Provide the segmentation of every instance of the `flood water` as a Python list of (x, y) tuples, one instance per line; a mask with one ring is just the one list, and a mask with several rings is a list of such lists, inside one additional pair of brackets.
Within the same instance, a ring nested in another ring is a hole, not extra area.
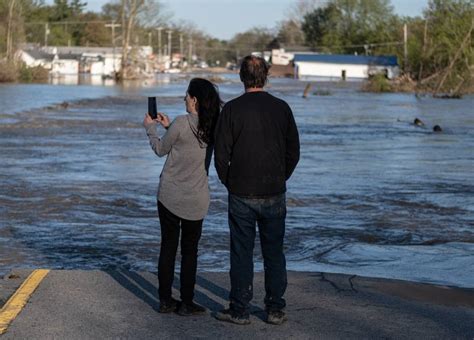
[[(285, 246), (289, 270), (337, 272), (377, 277), (394, 278), (474, 288), (474, 97), (466, 97), (460, 100), (445, 100), (402, 94), (371, 94), (359, 92), (359, 83), (313, 83), (313, 90), (326, 94), (301, 98), (306, 83), (290, 79), (271, 79), (268, 91), (286, 100), (293, 109), (301, 139), (301, 160), (287, 187), (288, 213)], [(72, 269), (119, 268), (156, 271), (160, 242), (155, 196), (159, 175), (165, 160), (156, 157), (150, 148), (142, 124), (147, 105), (146, 96), (157, 95), (160, 110), (173, 117), (184, 113), (184, 95), (189, 76), (174, 75), (126, 86), (0, 85), (0, 275), (13, 268), (39, 267)], [(229, 265), (226, 189), (218, 182), (215, 170), (211, 168), (210, 179), (212, 198), (210, 210), (205, 220), (200, 246), (199, 271), (226, 271)], [(235, 75), (226, 75), (218, 87), (226, 101), (242, 93), (242, 86)], [(255, 251), (258, 271), (263, 267), (258, 245)], [(416, 116), (427, 124), (421, 128), (412, 124)], [(442, 133), (431, 132), (436, 123), (444, 129)]]

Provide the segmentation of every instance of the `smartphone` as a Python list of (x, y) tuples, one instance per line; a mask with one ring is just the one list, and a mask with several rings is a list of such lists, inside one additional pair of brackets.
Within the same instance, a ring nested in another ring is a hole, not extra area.
[(157, 108), (156, 97), (148, 97), (148, 112), (149, 116), (153, 119), (156, 119), (157, 117)]

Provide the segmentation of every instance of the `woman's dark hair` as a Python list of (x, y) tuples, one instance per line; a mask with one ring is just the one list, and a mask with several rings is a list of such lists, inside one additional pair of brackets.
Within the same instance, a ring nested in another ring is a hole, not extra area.
[(250, 55), (243, 58), (241, 65), (240, 72), (240, 79), (244, 84), (245, 88), (262, 88), (266, 84), (269, 70), (270, 67), (264, 59), (253, 55)]
[(198, 127), (197, 136), (199, 140), (207, 144), (213, 144), (214, 131), (223, 102), (220, 98), (217, 86), (205, 79), (199, 78), (193, 78), (190, 82), (187, 91), (189, 95), (197, 99), (196, 109), (198, 113)]

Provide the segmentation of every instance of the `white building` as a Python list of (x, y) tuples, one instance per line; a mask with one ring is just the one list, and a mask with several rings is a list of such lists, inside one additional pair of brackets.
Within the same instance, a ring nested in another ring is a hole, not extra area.
[[(42, 66), (49, 70), (54, 75), (65, 75), (85, 73), (87, 74), (105, 76), (114, 76), (115, 72), (119, 72), (122, 65), (122, 57), (121, 48), (103, 47), (67, 47), (63, 46), (55, 47), (45, 47), (40, 49), (33, 46), (27, 46), (25, 49), (19, 50), (17, 56), (29, 67)], [(153, 63), (154, 59), (152, 47), (148, 46), (142, 46), (135, 49), (130, 48), (131, 56), (141, 73), (153, 74)]]
[(45, 49), (29, 48), (20, 50), (17, 52), (17, 56), (25, 63), (27, 67), (35, 67), (40, 66), (50, 71), (51, 74), (57, 76), (79, 74), (79, 63), (80, 55), (74, 54), (58, 54), (58, 50), (55, 48)]
[(70, 54), (71, 55), (61, 55), (55, 54), (52, 63), (51, 74), (56, 76), (67, 75), (75, 75), (79, 74), (79, 63), (78, 56)]
[(105, 47), (80, 47), (75, 46), (71, 47), (58, 47), (56, 48), (58, 52), (64, 55), (71, 54), (80, 55), (79, 73), (89, 73), (92, 75), (113, 76), (115, 71), (116, 72), (120, 71), (121, 67), (121, 60), (122, 56), (121, 52), (121, 48)]
[(92, 75), (99, 75), (112, 76), (121, 69), (121, 54), (111, 54), (97, 55), (90, 53), (83, 54), (81, 59), (82, 73), (89, 73)]
[(385, 74), (390, 79), (397, 77), (399, 74), (399, 68), (396, 56), (368, 56), (346, 55), (313, 54), (307, 53), (298, 53), (294, 55), (295, 75), (298, 79), (312, 77), (330, 80), (350, 79), (357, 80), (367, 79), (370, 76), (379, 73)]
[(272, 56), (271, 60), (273, 65), (281, 65), (285, 66), (290, 64), (290, 63), (294, 58), (294, 53), (287, 52), (286, 53), (284, 49), (273, 49), (272, 52)]
[(52, 66), (52, 62), (55, 55), (50, 54), (38, 49), (29, 49), (27, 50), (19, 50), (16, 55), (19, 59), (25, 63), (27, 67), (34, 67), (41, 66), (51, 71)]
[(272, 52), (270, 51), (263, 51), (263, 55), (262, 56), (262, 52), (255, 51), (250, 54), (259, 57), (263, 57), (264, 60), (268, 62), (269, 62), (272, 55)]

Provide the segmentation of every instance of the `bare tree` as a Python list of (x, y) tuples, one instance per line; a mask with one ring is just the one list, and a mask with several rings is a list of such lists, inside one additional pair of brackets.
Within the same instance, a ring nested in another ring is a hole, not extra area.
[(16, 0), (10, 0), (8, 12), (7, 26), (6, 43), (6, 56), (8, 60), (14, 59), (13, 58), (14, 51), (13, 44), (13, 33), (14, 9), (16, 4)]
[(119, 79), (124, 79), (131, 78), (136, 76), (130, 65), (131, 38), (138, 24), (144, 27), (152, 27), (159, 24), (162, 20), (162, 16), (160, 16), (160, 10), (162, 6), (160, 2), (156, 0), (121, 0), (121, 11), (122, 37), (122, 67), (119, 75)]
[(289, 15), (287, 20), (284, 20), (278, 23), (278, 42), (287, 47), (291, 47), (302, 46), (304, 43), (304, 34), (301, 27), (305, 16), (313, 11), (317, 8), (327, 5), (329, 0), (298, 0), (288, 7), (288, 11)]
[(317, 8), (322, 7), (328, 4), (329, 0), (298, 0), (290, 6), (289, 11), (289, 20), (299, 24), (300, 26), (304, 19), (304, 16)]

